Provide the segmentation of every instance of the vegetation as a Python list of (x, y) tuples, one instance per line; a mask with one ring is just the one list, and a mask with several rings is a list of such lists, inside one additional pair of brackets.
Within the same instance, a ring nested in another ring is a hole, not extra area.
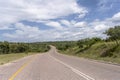
[(17, 53), (22, 53), (35, 52), (45, 52), (49, 50), (50, 48), (47, 44), (43, 43), (11, 43), (4, 41), (6, 42), (0, 42), (0, 54), (4, 54)]
[(0, 57), (0, 65), (2, 65), (9, 62), (19, 59), (26, 56), (36, 54), (34, 53), (27, 53), (29, 54), (24, 53), (16, 54), (13, 53), (9, 54), (1, 54)]
[(77, 56), (82, 57), (94, 59), (100, 60), (104, 60), (107, 61), (120, 63), (120, 26), (116, 26), (114, 27), (109, 29), (104, 32), (104, 35), (105, 33), (108, 37), (108, 38), (104, 40), (99, 38), (94, 37), (92, 38), (83, 39), (78, 41), (64, 42), (55, 42), (54, 44), (60, 52), (65, 54)]
[(26, 56), (36, 53), (49, 51), (48, 50), (51, 48), (45, 43), (11, 43), (4, 41), (6, 42), (0, 42), (0, 64), (2, 64), (15, 60), (23, 57)]

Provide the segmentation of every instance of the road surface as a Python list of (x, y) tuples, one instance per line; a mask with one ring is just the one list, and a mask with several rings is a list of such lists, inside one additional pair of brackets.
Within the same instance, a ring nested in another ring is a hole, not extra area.
[(30, 56), (24, 58), (7, 64), (0, 66), (0, 80), (120, 80), (120, 66), (113, 65), (109, 64), (102, 63), (94, 61), (86, 60), (88, 59), (83, 59), (71, 56), (64, 55), (57, 53), (55, 47), (51, 47), (51, 50), (48, 52), (43, 54), (39, 54)]

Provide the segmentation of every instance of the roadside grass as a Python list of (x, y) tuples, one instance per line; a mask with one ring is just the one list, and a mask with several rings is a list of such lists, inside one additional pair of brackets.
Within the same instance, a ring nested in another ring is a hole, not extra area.
[(68, 50), (63, 51), (59, 50), (60, 53), (68, 55), (76, 56), (85, 58), (97, 60), (109, 62), (115, 63), (119, 63), (120, 65), (120, 45), (118, 46), (117, 47), (113, 52), (108, 52), (108, 55), (111, 54), (113, 55), (109, 56), (101, 57), (101, 53), (105, 52), (104, 51), (109, 49), (110, 48), (114, 47), (116, 45), (115, 42), (109, 42), (105, 43), (103, 42), (99, 42), (101, 43), (97, 43), (93, 45), (88, 49), (81, 52), (77, 52), (81, 49), (80, 48), (76, 46), (71, 48), (66, 49)]
[(15, 60), (25, 57), (31, 55), (38, 54), (36, 53), (13, 53), (9, 54), (1, 54), (0, 57), (0, 65), (4, 65), (2, 64), (8, 63)]

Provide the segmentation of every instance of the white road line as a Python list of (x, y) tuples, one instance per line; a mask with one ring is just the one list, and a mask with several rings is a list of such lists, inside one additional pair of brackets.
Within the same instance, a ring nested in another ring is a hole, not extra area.
[(81, 76), (87, 80), (95, 80), (95, 79), (87, 75), (76, 69), (65, 63), (52, 56), (49, 54), (50, 58), (51, 57), (58, 62), (64, 65), (72, 70), (72, 71), (80, 76)]

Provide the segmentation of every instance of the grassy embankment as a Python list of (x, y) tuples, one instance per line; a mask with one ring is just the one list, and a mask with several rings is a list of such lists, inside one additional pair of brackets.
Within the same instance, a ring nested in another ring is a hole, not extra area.
[(98, 60), (110, 62), (115, 63), (120, 63), (120, 45), (116, 45), (116, 42), (99, 42), (94, 44), (88, 48), (83, 47), (85, 48), (80, 48), (76, 45), (69, 47), (68, 48), (64, 50), (61, 50), (57, 47), (59, 46), (55, 46), (59, 49), (59, 52), (63, 54), (76, 56), (90, 59)]

